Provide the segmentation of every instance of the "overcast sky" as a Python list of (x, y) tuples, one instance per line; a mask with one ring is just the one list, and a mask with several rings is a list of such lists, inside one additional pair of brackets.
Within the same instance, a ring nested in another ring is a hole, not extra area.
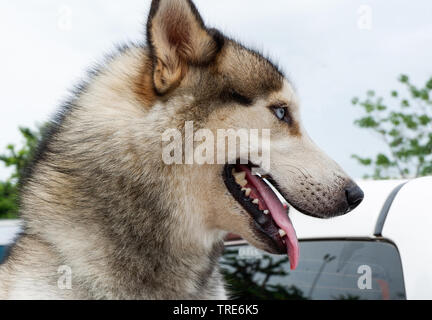
[[(376, 137), (353, 126), (353, 120), (360, 114), (350, 103), (353, 96), (362, 95), (370, 88), (384, 95), (398, 87), (396, 79), (400, 73), (408, 73), (415, 82), (421, 84), (432, 74), (432, 0), (400, 1), (286, 0), (195, 0), (196, 4), (208, 24), (245, 43), (262, 50), (278, 61), (295, 85), (301, 97), (304, 123), (313, 139), (353, 176), (361, 177), (365, 171), (350, 158), (351, 154), (371, 155), (385, 148)], [(116, 43), (142, 39), (146, 17), (150, 0), (73, 0), (68, 1), (50, 0), (1, 0), (0, 5), (0, 108), (0, 151), (9, 143), (17, 143), (21, 141), (17, 126), (32, 127), (47, 120), (65, 98), (69, 89), (78, 82), (86, 69), (112, 49)], [(0, 178), (7, 177), (8, 171), (0, 166)]]

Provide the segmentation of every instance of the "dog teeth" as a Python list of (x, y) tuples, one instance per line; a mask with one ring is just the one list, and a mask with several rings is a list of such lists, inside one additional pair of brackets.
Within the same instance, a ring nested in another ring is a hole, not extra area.
[(240, 181), (245, 180), (246, 176), (246, 172), (242, 171), (240, 172), (234, 172), (233, 175), (236, 181)]
[(245, 193), (246, 196), (249, 197), (251, 193), (252, 190), (250, 188), (246, 188)]
[(251, 202), (254, 204), (258, 205), (259, 203), (259, 199), (255, 199)]
[(282, 238), (287, 235), (285, 231), (281, 229), (279, 229), (279, 234), (281, 238), (282, 236)]
[(232, 174), (237, 184), (238, 184), (242, 187), (243, 187), (248, 183), (246, 179), (246, 172), (242, 171), (243, 172), (236, 172), (235, 169), (232, 169)]
[(248, 182), (245, 180), (240, 181), (236, 182), (242, 187), (246, 186)]
[(269, 210), (265, 210), (262, 212), (266, 215), (270, 214), (269, 213)]

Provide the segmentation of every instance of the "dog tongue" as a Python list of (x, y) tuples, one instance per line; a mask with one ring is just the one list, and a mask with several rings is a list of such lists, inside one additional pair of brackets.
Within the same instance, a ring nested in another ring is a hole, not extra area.
[(276, 195), (264, 181), (251, 173), (250, 169), (246, 166), (240, 165), (241, 170), (246, 172), (247, 180), (254, 185), (254, 186), (260, 194), (270, 212), (273, 219), (279, 228), (285, 231), (286, 235), (284, 238), (290, 263), (291, 270), (295, 270), (298, 264), (299, 256), (299, 248), (298, 241), (295, 230), (285, 208)]

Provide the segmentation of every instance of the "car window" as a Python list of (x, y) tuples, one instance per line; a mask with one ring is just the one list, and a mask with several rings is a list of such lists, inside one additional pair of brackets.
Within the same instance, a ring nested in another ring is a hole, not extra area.
[(4, 246), (0, 246), (0, 262), (1, 264), (6, 253), (5, 250), (6, 252), (6, 247)]
[(342, 300), (381, 300), (406, 299), (400, 256), (397, 249), (393, 244), (381, 241), (335, 241), (306, 241), (300, 242), (301, 257), (297, 270), (290, 271), (288, 257), (268, 254), (248, 245), (226, 247), (221, 263), (223, 273), (228, 284), (228, 291), (233, 299), (309, 299)]

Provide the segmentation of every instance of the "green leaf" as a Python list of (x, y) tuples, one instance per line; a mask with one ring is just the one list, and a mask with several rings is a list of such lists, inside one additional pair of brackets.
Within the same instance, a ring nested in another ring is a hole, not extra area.
[(421, 97), (421, 91), (419, 91), (416, 87), (412, 86), (410, 86), (410, 90), (412, 95), (414, 98), (418, 98)]
[(370, 166), (372, 163), (372, 159), (368, 158), (362, 158), (356, 155), (352, 155), (352, 158), (357, 160), (360, 164), (366, 166)]
[(386, 155), (382, 154), (378, 154), (376, 160), (376, 164), (379, 166), (388, 167), (392, 165), (391, 161), (389, 159)]
[(430, 90), (432, 90), (432, 77), (426, 84), (426, 88)]
[(409, 107), (410, 105), (409, 101), (405, 99), (403, 101), (402, 99), (401, 106), (404, 107)]
[(398, 147), (399, 146), (403, 143), (404, 140), (401, 136), (400, 138), (394, 139), (390, 144), (390, 146), (394, 148), (394, 147)]
[(426, 115), (422, 115), (418, 117), (418, 119), (420, 123), (420, 124), (424, 126), (429, 124), (430, 122), (431, 124), (432, 119)]
[(417, 123), (414, 119), (412, 115), (401, 115), (403, 121), (407, 127), (408, 128), (412, 130), (416, 130), (418, 128), (418, 124)]
[(369, 113), (373, 112), (375, 109), (375, 105), (369, 102), (366, 102), (361, 105), (366, 109), (364, 110), (368, 113)]
[(420, 92), (420, 96), (422, 100), (428, 101), (429, 99), (429, 94), (427, 90), (423, 90)]
[(420, 176), (427, 176), (432, 175), (432, 164), (428, 165), (427, 165), (421, 168), (420, 172)]
[(359, 119), (355, 123), (355, 124), (362, 128), (374, 128), (378, 127), (379, 123), (371, 116), (370, 116)]
[(393, 128), (389, 133), (389, 135), (393, 137), (397, 137), (400, 136), (401, 132), (395, 128)]
[(409, 81), (409, 77), (406, 75), (402, 74), (399, 79), (400, 82), (403, 83), (408, 83)]

